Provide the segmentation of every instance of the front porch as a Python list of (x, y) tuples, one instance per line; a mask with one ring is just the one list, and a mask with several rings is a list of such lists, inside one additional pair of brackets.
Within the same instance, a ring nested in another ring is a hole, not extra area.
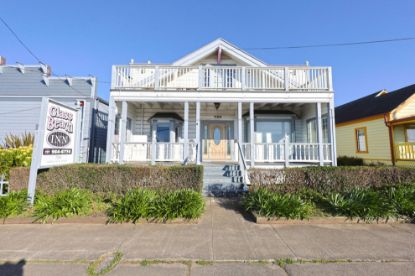
[(262, 166), (282, 167), (312, 165), (336, 165), (335, 150), (332, 143), (334, 135), (333, 127), (332, 104), (328, 102), (247, 103), (239, 102), (146, 102), (130, 100), (113, 102), (114, 106), (112, 129), (114, 135), (109, 136), (111, 149), (107, 161), (120, 163), (133, 162), (141, 162), (154, 164), (160, 162), (194, 163), (198, 164), (210, 162), (217, 163), (239, 163), (244, 168)]
[(402, 121), (397, 124), (393, 125), (393, 129), (394, 157), (398, 164), (415, 164), (415, 120), (410, 120), (408, 121)]

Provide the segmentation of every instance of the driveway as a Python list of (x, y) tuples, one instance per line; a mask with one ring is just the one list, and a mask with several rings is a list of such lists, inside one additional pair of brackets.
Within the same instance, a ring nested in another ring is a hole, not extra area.
[(240, 206), (235, 201), (209, 198), (204, 216), (198, 224), (182, 225), (140, 224), (99, 225), (87, 224), (25, 225), (0, 225), (0, 259), (3, 263), (0, 267), (0, 275), (64, 275), (85, 274), (89, 263), (111, 252), (121, 252), (123, 256), (121, 261), (109, 275), (117, 275), (266, 275), (354, 275), (358, 274), (373, 275), (412, 275), (415, 270), (415, 225), (410, 224), (380, 225), (371, 224), (325, 225), (256, 225), (249, 215), (242, 212)]

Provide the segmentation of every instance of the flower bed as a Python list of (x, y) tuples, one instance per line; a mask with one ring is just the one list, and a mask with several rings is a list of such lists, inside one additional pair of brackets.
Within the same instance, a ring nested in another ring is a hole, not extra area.
[(204, 201), (201, 193), (190, 189), (179, 189), (174, 191), (145, 189), (141, 188), (133, 189), (128, 192), (123, 196), (113, 194), (97, 195), (87, 190), (75, 188), (63, 190), (52, 195), (45, 194), (40, 192), (36, 195), (35, 204), (31, 209), (27, 204), (27, 195), (25, 191), (13, 192), (6, 196), (0, 198), (0, 218), (2, 218), (4, 223), (9, 217), (13, 217), (11, 220), (18, 223), (39, 222), (43, 223), (61, 221), (67, 221), (83, 222), (81, 221), (104, 222), (103, 217), (107, 223), (132, 222), (132, 223), (143, 222), (173, 222), (177, 221), (182, 222), (193, 222), (201, 216), (204, 210)]
[(32, 152), (32, 147), (19, 147), (21, 148), (0, 149), (0, 175), (5, 174), (8, 178), (10, 169), (14, 167), (29, 167), (31, 162)]
[(244, 199), (244, 206), (247, 211), (253, 212), (258, 221), (264, 222), (266, 220), (273, 221), (295, 219), (311, 219), (315, 221), (324, 218), (338, 222), (341, 216), (343, 221), (356, 222), (387, 222), (391, 220), (395, 222), (400, 222), (404, 220), (413, 222), (415, 219), (415, 185), (400, 185), (396, 186), (387, 186), (379, 188), (355, 188), (346, 192), (332, 192), (324, 194), (313, 190), (305, 190), (293, 193), (286, 193), (271, 191), (269, 189), (261, 188), (252, 191), (247, 194)]

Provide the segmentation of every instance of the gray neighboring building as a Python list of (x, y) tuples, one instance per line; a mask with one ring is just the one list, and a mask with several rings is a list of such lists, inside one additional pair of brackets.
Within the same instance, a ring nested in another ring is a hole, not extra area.
[(26, 132), (34, 133), (37, 129), (40, 115), (42, 97), (47, 97), (74, 107), (83, 101), (82, 114), (82, 140), (80, 154), (80, 160), (83, 162), (105, 162), (105, 157), (108, 109), (108, 103), (97, 97), (97, 81), (95, 77), (56, 77), (51, 75), (51, 68), (46, 65), (7, 65), (4, 58), (0, 57), (0, 141), (2, 142), (4, 138), (7, 134), (20, 134)]

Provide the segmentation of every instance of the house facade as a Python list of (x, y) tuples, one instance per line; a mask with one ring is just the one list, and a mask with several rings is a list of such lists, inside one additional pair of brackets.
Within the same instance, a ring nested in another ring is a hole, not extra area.
[(3, 141), (4, 137), (10, 134), (19, 135), (26, 132), (34, 134), (38, 127), (41, 109), (42, 97), (48, 97), (64, 104), (79, 108), (82, 115), (82, 132), (80, 135), (80, 156), (77, 157), (79, 162), (105, 162), (106, 141), (108, 108), (108, 103), (97, 97), (97, 87), (95, 77), (57, 77), (52, 75), (50, 66), (41, 64), (33, 65), (23, 65), (19, 64), (13, 65), (6, 64), (5, 59), (0, 56), (0, 143)]
[(415, 85), (411, 85), (391, 92), (385, 90), (379, 91), (336, 108), (337, 156), (347, 156), (363, 158), (368, 163), (381, 163), (391, 165), (406, 165), (411, 166), (415, 165)]
[(280, 167), (287, 166), (320, 165), (336, 165), (335, 142), (333, 93), (331, 67), (295, 66), (280, 66), (268, 65), (221, 38), (210, 43), (170, 64), (140, 64), (114, 65), (112, 69), (112, 80), (109, 107), (109, 120), (107, 146), (107, 162), (146, 162), (154, 164), (158, 162), (202, 163), (229, 162), (239, 163), (245, 167), (266, 166)]

